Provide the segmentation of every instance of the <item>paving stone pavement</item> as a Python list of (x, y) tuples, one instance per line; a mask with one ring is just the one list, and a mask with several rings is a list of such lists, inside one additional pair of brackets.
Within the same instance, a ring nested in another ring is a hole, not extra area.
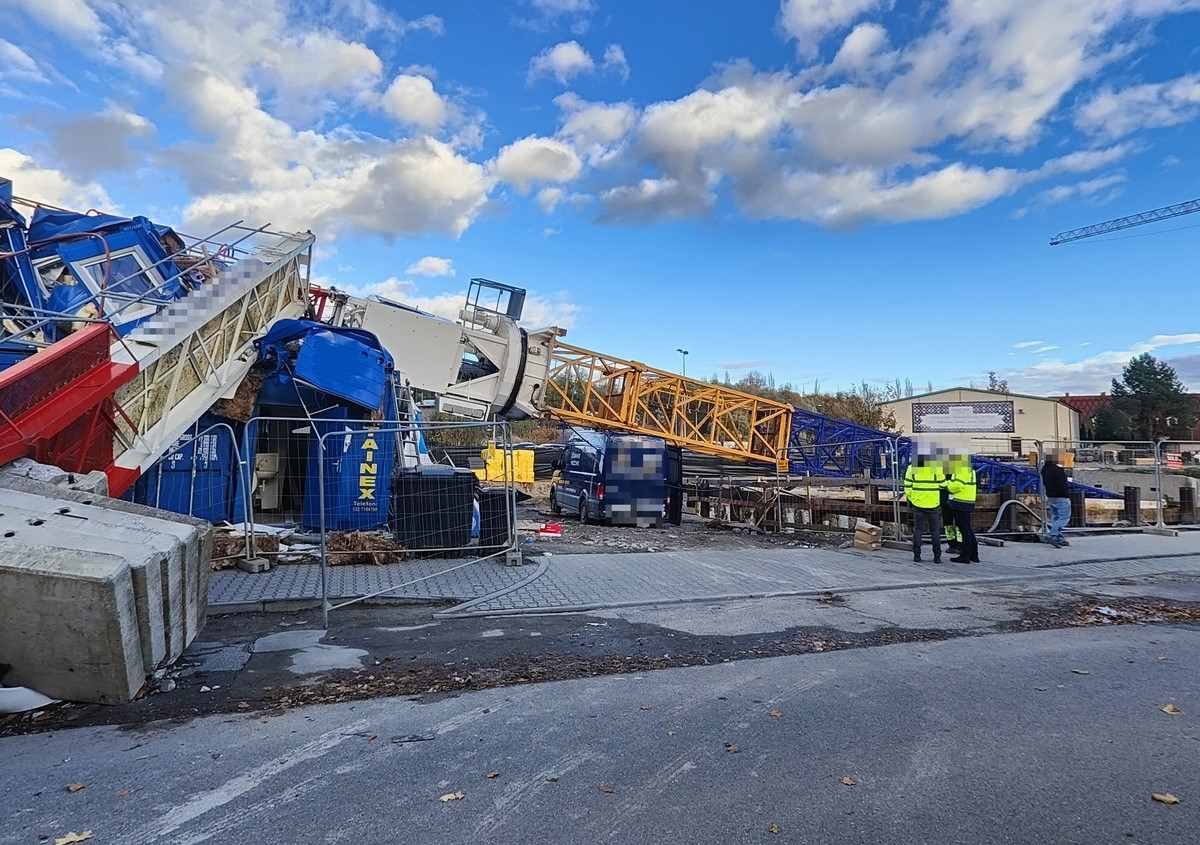
[(907, 552), (889, 550), (873, 553), (804, 549), (561, 555), (552, 557), (547, 572), (532, 582), (498, 596), (478, 598), (445, 612), (447, 616), (493, 612), (604, 607), (829, 590), (844, 591), (905, 588), (929, 584), (989, 583), (999, 580), (1056, 580), (1148, 575), (1169, 572), (1200, 573), (1200, 533), (1173, 538), (1136, 535), (1076, 538), (1068, 549), (1016, 543), (983, 551), (987, 563), (973, 566), (929, 562), (915, 564)]
[[(209, 604), (215, 613), (257, 603), (320, 598), (321, 592), (320, 569), (318, 564), (279, 564), (266, 573), (253, 574), (237, 570), (214, 572), (210, 579)], [(536, 570), (536, 564), (519, 567), (504, 566), (492, 560), (483, 560), (450, 573), (429, 579), (387, 594), (391, 597), (464, 600), (494, 593), (518, 583)], [(428, 559), (397, 564), (336, 566), (328, 569), (329, 596), (338, 599), (367, 595), (389, 587), (429, 576), (465, 562), (461, 559)]]
[[(891, 550), (869, 553), (815, 549), (766, 549), (754, 550), (552, 555), (522, 567), (508, 567), (491, 560), (481, 561), (388, 594), (417, 599), (457, 599), (463, 602), (443, 615), (454, 615), (647, 604), (826, 590), (896, 589), (923, 585), (985, 583), (1002, 580), (1102, 578), (1176, 572), (1200, 574), (1200, 531), (1170, 538), (1147, 535), (1115, 535), (1074, 538), (1071, 548), (1055, 549), (1035, 544), (1010, 543), (1003, 548), (983, 548), (983, 565), (933, 564), (914, 564), (907, 552)], [(320, 597), (320, 568), (314, 564), (283, 564), (262, 575), (229, 570), (212, 574), (209, 604), (217, 611), (285, 600), (310, 599)], [(460, 560), (426, 560), (380, 566), (342, 566), (329, 568), (329, 592), (335, 599), (359, 596), (430, 575), (464, 562)]]

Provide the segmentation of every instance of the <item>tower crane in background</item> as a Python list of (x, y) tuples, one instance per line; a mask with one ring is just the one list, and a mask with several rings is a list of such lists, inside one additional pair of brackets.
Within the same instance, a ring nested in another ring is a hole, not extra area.
[(1200, 211), (1200, 199), (1191, 200), (1087, 226), (1061, 232), (1051, 238), (1049, 242), (1050, 247), (1060, 245), (1164, 220), (1182, 216)]

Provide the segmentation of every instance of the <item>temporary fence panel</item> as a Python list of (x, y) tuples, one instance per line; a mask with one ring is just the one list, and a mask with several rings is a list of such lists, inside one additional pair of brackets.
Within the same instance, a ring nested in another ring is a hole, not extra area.
[[(353, 509), (353, 505), (336, 496), (330, 501), (330, 488), (324, 484), (324, 471), (331, 463), (324, 457), (318, 462), (320, 489), (326, 493), (322, 500), (320, 533), (323, 606), (326, 619), (329, 611), (355, 602), (394, 592), (408, 584), (402, 584), (335, 604), (329, 602), (327, 569), (339, 554), (357, 555), (363, 552), (393, 556), (468, 560), (441, 570), (445, 573), (488, 558), (504, 555), (516, 550), (515, 490), (512, 467), (505, 467), (499, 483), (480, 491), (478, 479), (469, 469), (429, 464), (397, 468), (389, 485), (387, 530), (367, 536), (358, 531), (340, 532), (331, 526), (341, 523), (339, 508)], [(389, 438), (396, 443), (411, 435), (415, 424), (431, 451), (451, 440), (475, 439), (478, 444), (494, 443), (509, 461), (513, 451), (507, 423), (424, 423), (413, 424), (372, 423), (355, 434), (367, 435), (377, 443)], [(318, 436), (318, 450), (325, 456), (336, 452), (335, 439), (345, 442), (346, 432), (325, 432)]]
[(171, 449), (142, 476), (126, 495), (131, 501), (216, 522), (242, 522), (244, 514), (239, 510), (240, 497), (236, 494), (240, 476), (238, 438), (231, 423), (204, 418), (178, 439)]
[[(331, 602), (327, 567), (352, 564), (398, 564), (417, 558), (447, 559), (448, 568), (420, 580), (492, 557), (508, 558), (516, 549), (515, 487), (511, 441), (507, 423), (446, 423), (351, 419), (343, 408), (314, 413), (311, 417), (256, 417), (247, 424), (242, 450), (253, 457), (246, 461), (245, 481), (251, 518), (246, 520), (250, 536), (264, 531), (300, 533), (321, 568), (322, 596), (325, 613), (353, 602), (395, 592), (414, 582), (404, 582), (374, 593)], [(503, 462), (496, 482), (481, 483), (469, 468), (412, 459), (404, 445), (418, 438), (428, 445), (430, 456), (444, 456), (449, 446), (472, 446), (477, 455), (491, 443)], [(258, 553), (268, 557), (291, 552), (282, 549)]]

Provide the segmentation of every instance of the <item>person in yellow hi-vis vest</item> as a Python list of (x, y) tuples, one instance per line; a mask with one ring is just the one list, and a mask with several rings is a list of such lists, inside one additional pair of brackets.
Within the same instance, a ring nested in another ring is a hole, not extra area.
[(959, 542), (958, 556), (954, 557), (953, 561), (959, 563), (979, 563), (978, 542), (972, 527), (972, 521), (977, 492), (977, 482), (976, 473), (971, 464), (969, 455), (958, 453), (950, 456), (946, 486), (949, 497), (949, 508), (958, 532)]
[(927, 530), (929, 534), (935, 563), (941, 563), (941, 548), (942, 532), (940, 504), (942, 488), (946, 479), (941, 463), (926, 455), (918, 455), (906, 470), (904, 482), (905, 494), (913, 514), (913, 532), (912, 547), (914, 562), (921, 562), (922, 535)]

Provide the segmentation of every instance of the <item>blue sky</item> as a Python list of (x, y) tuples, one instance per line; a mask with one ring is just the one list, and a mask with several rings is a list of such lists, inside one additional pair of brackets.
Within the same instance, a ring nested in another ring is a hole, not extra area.
[(240, 218), (317, 232), (320, 280), (362, 292), (383, 292), (450, 314), (471, 276), (486, 276), (529, 288), (528, 323), (564, 323), (574, 343), (674, 369), (685, 346), (690, 374), (772, 372), (777, 381), (829, 388), (899, 378), (942, 386), (986, 380), (986, 370), (1001, 370), (1016, 390), (1087, 392), (1104, 388), (1123, 360), (1142, 350), (1173, 360), (1190, 387), (1200, 390), (1200, 298), (1197, 294), (1197, 217), (1134, 230), (1122, 238), (1049, 248), (1047, 238), (1060, 230), (1198, 196), (1200, 0), (1040, 0), (933, 2), (830, 0), (623, 3), (615, 0), (519, 0), (503, 3), (354, 0), (218, 0), (185, 4), (156, 0), (6, 0), (11, 24), (0, 36), (0, 174), (13, 179), (18, 194), (69, 206), (114, 208), (198, 232)]

